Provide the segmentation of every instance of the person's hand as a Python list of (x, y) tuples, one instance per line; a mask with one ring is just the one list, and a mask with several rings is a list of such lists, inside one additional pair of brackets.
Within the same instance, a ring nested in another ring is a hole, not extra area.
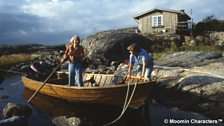
[(131, 75), (127, 75), (127, 79), (131, 79)]
[(150, 79), (146, 77), (142, 76), (139, 76), (139, 79), (145, 81), (149, 81)]
[(144, 76), (139, 76), (137, 77), (139, 80), (143, 80), (144, 78)]
[(144, 81), (150, 81), (150, 79), (148, 78), (144, 78)]
[(141, 79), (145, 78), (143, 77), (145, 76), (139, 76), (136, 78)]
[(66, 61), (65, 60), (63, 57), (61, 60), (62, 63)]
[(72, 51), (67, 54), (69, 55), (73, 55), (75, 53)]

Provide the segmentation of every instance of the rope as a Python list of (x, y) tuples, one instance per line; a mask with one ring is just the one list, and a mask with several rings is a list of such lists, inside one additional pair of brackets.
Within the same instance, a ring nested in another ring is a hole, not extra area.
[(129, 95), (130, 84), (128, 82), (128, 86), (126, 94), (125, 100), (122, 110), (123, 113), (125, 106), (127, 105), (128, 93)]
[(130, 85), (128, 82), (128, 86), (126, 94), (125, 100), (121, 114), (114, 120), (108, 123), (103, 125), (103, 126), (107, 126), (111, 125), (119, 120), (123, 115), (127, 109), (132, 99), (136, 88), (138, 83), (138, 80), (135, 84), (130, 97), (128, 101), (129, 102), (127, 102), (129, 91)]
[(20, 79), (19, 81), (11, 84), (9, 84), (13, 86), (14, 85), (20, 84), (18, 83), (22, 82)]
[(5, 72), (18, 74), (22, 74), (22, 72), (12, 71), (10, 70), (0, 69), (0, 71), (4, 71)]
[[(3, 71), (9, 73), (18, 74), (22, 74), (22, 72), (11, 71), (11, 70), (0, 69), (0, 71)], [(20, 80), (14, 83), (9, 84), (11, 85), (16, 85), (20, 83), (22, 81)]]

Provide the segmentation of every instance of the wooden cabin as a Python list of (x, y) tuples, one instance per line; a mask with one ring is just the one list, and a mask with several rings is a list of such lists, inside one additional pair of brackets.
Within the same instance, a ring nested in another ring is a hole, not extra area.
[(189, 29), (188, 24), (190, 23), (191, 17), (186, 14), (183, 10), (177, 11), (179, 10), (163, 9), (159, 8), (155, 8), (139, 14), (133, 17), (138, 23), (138, 30), (142, 33), (152, 33), (150, 34), (157, 33), (175, 33), (179, 30), (187, 30)]

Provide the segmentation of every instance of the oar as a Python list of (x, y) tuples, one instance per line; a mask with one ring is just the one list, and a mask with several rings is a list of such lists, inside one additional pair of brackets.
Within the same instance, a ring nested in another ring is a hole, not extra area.
[(56, 71), (61, 65), (63, 62), (60, 62), (60, 63), (53, 71), (45, 80), (39, 89), (29, 98), (28, 103), (30, 103), (30, 102), (34, 97), (42, 88), (50, 78)]

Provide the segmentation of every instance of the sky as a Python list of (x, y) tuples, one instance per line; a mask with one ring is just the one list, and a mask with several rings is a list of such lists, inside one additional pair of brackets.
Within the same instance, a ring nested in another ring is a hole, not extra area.
[(190, 15), (190, 10), (192, 7), (192, 16), (195, 23), (202, 21), (206, 16), (213, 15), (218, 19), (224, 19), (224, 0), (154, 0), (0, 0), (0, 44), (19, 44), (32, 43), (50, 45), (69, 43), (70, 38), (74, 35), (79, 35), (83, 39), (98, 32), (108, 30), (135, 27), (139, 24), (132, 17), (138, 14), (154, 8), (161, 8), (179, 10), (184, 9), (187, 14)]

